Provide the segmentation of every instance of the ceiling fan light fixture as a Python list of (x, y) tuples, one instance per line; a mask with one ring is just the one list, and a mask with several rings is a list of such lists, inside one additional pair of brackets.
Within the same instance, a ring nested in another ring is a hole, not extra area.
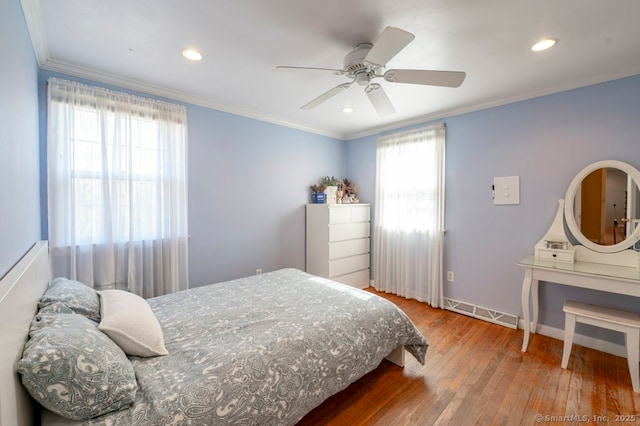
[(557, 44), (558, 40), (557, 38), (545, 38), (535, 43), (531, 48), (532, 51), (537, 52), (546, 50), (552, 47), (556, 44)]
[(184, 57), (189, 60), (194, 61), (199, 61), (203, 59), (203, 55), (195, 49), (186, 48), (181, 51), (181, 52), (183, 56)]

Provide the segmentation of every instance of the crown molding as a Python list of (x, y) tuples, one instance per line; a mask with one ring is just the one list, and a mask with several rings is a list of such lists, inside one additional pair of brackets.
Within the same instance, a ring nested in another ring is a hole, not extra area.
[[(361, 138), (424, 123), (443, 119), (536, 98), (640, 74), (640, 67), (634, 67), (567, 84), (488, 102), (469, 105), (463, 107), (441, 111), (432, 114), (428, 114), (349, 134), (344, 134), (303, 126), (268, 115), (232, 106), (220, 104), (193, 94), (183, 92), (137, 80), (125, 78), (120, 76), (48, 58), (41, 66), (43, 69), (149, 94), (208, 108), (269, 123), (345, 141)], [(21, 0), (25, 1), (38, 1), (36, 0)]]
[(44, 21), (42, 16), (40, 0), (20, 0), (27, 27), (36, 59), (40, 67), (49, 60), (49, 54), (47, 41), (45, 31)]
[(538, 91), (534, 91), (516, 96), (483, 103), (474, 104), (462, 107), (438, 112), (433, 114), (429, 114), (393, 123), (385, 126), (381, 126), (350, 134), (344, 136), (344, 140), (352, 140), (381, 133), (427, 122), (439, 120), (482, 110), (501, 106), (549, 95), (620, 79), (640, 74), (640, 67), (634, 67), (623, 70), (619, 70), (592, 78), (582, 80)]
[(344, 140), (344, 135), (319, 129), (303, 126), (268, 115), (233, 106), (225, 105), (185, 92), (180, 91), (138, 80), (126, 78), (121, 76), (53, 59), (49, 59), (40, 66), (43, 69), (114, 86), (165, 98), (185, 103), (204, 107), (277, 125), (337, 139)]

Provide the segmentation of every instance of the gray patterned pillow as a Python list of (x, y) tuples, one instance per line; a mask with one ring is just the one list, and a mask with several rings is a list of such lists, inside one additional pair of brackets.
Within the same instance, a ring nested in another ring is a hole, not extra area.
[(58, 302), (63, 304), (69, 308), (74, 312), (97, 322), (100, 322), (100, 303), (97, 291), (90, 287), (80, 282), (61, 277), (52, 280), (39, 303), (39, 307), (42, 308)]
[(30, 339), (26, 342), (22, 358), (18, 364), (18, 372), (22, 377), (22, 382), (33, 398), (50, 411), (73, 420), (84, 420), (110, 412), (126, 408), (134, 402), (137, 388), (137, 384), (133, 367), (122, 350), (97, 328), (96, 323), (78, 314), (39, 313), (32, 322), (30, 332)]

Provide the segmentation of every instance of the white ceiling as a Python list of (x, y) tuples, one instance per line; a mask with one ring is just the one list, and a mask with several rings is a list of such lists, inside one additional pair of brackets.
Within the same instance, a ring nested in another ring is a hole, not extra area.
[[(350, 139), (380, 131), (623, 77), (640, 73), (640, 0), (314, 0), (55, 0), (21, 0), (38, 61), (43, 68), (204, 106), (343, 139)], [(310, 112), (299, 107), (347, 79), (329, 73), (272, 71), (276, 65), (342, 68), (343, 57), (358, 43), (374, 41), (386, 26), (396, 26), (415, 34), (416, 39), (387, 64), (387, 68), (411, 68), (463, 71), (468, 75), (460, 88), (445, 88), (380, 82), (397, 110), (394, 114), (380, 118), (369, 102), (362, 87), (355, 85)], [(529, 49), (535, 41), (547, 36), (559, 38), (559, 43), (547, 52), (535, 53)], [(197, 63), (186, 61), (179, 52), (187, 46), (201, 50), (205, 59)], [(344, 105), (354, 106), (355, 112), (346, 115), (340, 111)]]

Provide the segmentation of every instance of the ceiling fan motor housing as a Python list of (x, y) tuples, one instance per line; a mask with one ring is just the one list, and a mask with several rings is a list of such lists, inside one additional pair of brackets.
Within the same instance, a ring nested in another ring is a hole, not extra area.
[(356, 48), (345, 56), (343, 64), (343, 68), (348, 72), (348, 76), (356, 79), (356, 82), (360, 85), (364, 86), (368, 85), (372, 78), (375, 74), (375, 70), (372, 65), (365, 63), (364, 59), (372, 48), (372, 44), (368, 43), (363, 43), (356, 46)]

